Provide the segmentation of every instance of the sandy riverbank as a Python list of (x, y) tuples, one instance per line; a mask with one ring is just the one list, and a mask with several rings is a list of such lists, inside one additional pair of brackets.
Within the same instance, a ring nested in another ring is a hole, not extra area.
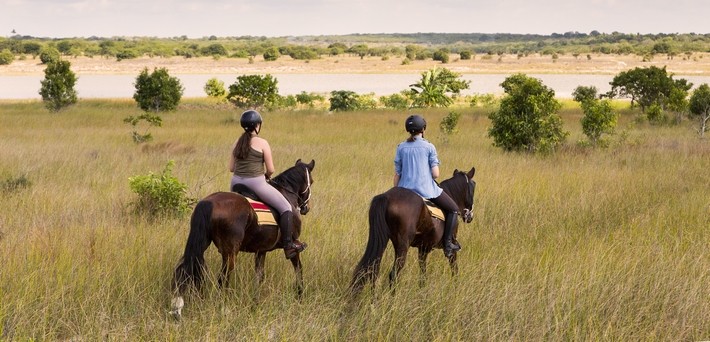
[[(283, 56), (276, 61), (268, 62), (257, 56), (251, 64), (247, 59), (223, 58), (217, 59), (206, 57), (185, 59), (181, 57), (163, 58), (153, 58), (145, 57), (120, 61), (98, 57), (91, 58), (85, 57), (67, 58), (72, 64), (72, 70), (79, 75), (137, 74), (144, 68), (166, 67), (173, 74), (307, 74), (327, 74), (331, 73), (364, 74), (417, 73), (440, 65), (458, 73), (467, 74), (508, 73), (520, 72), (530, 74), (593, 74), (612, 75), (635, 67), (666, 66), (668, 71), (678, 75), (710, 76), (710, 53), (697, 53), (687, 58), (676, 56), (672, 61), (664, 56), (658, 56), (649, 62), (643, 62), (641, 56), (593, 55), (588, 59), (585, 54), (576, 58), (571, 55), (560, 56), (555, 62), (551, 56), (541, 56), (537, 55), (519, 58), (515, 55), (493, 56), (478, 55), (472, 60), (459, 60), (458, 55), (451, 55), (450, 63), (444, 64), (430, 60), (424, 61), (413, 61), (406, 65), (401, 64), (404, 57), (392, 56), (385, 60), (379, 57), (334, 56), (308, 61), (294, 60), (287, 56)], [(43, 75), (44, 66), (38, 60), (29, 57), (23, 60), (16, 60), (9, 65), (0, 66), (0, 76), (27, 75)]]

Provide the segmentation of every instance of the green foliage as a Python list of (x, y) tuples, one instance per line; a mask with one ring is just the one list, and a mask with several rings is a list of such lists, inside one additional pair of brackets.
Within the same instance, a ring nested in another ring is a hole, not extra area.
[(276, 61), (281, 55), (277, 47), (270, 47), (263, 53), (263, 57), (265, 61)]
[(123, 49), (121, 50), (116, 52), (115, 55), (117, 61), (122, 61), (122, 60), (138, 58), (141, 54), (140, 53), (133, 49)]
[(472, 56), (472, 52), (467, 50), (465, 50), (460, 52), (460, 59), (463, 60), (471, 60)]
[(210, 78), (206, 83), (203, 89), (209, 97), (217, 98), (221, 99), (226, 97), (226, 90), (224, 84), (224, 82), (216, 78)]
[(582, 102), (581, 105), (584, 115), (581, 120), (582, 131), (589, 139), (592, 145), (597, 145), (601, 140), (602, 134), (613, 134), (616, 126), (618, 116), (614, 111), (609, 100), (600, 100), (593, 98)]
[(667, 117), (662, 107), (657, 103), (652, 103), (647, 109), (645, 113), (648, 120), (651, 124), (657, 125), (665, 123), (667, 121)]
[(207, 56), (226, 56), (229, 54), (228, 53), (225, 47), (221, 44), (217, 43), (213, 43), (200, 49), (201, 54)]
[(689, 115), (699, 121), (699, 125), (697, 130), (700, 137), (704, 137), (704, 132), (707, 131), (708, 122), (710, 119), (710, 86), (707, 84), (702, 84), (696, 89), (694, 91), (689, 100)]
[(405, 110), (410, 107), (410, 99), (406, 95), (402, 94), (394, 94), (387, 96), (381, 96), (379, 100), (386, 108), (401, 110)]
[(363, 110), (368, 110), (377, 108), (377, 101), (374, 93), (370, 93), (366, 94), (362, 94), (358, 95), (357, 102), (358, 100), (357, 107), (358, 109)]
[(269, 74), (265, 75), (246, 75), (238, 76), (236, 81), (229, 88), (227, 99), (239, 108), (251, 108), (258, 109), (265, 106), (273, 104), (278, 100), (278, 80)]
[[(134, 129), (131, 134), (133, 139), (134, 143), (139, 144), (153, 140), (152, 139), (152, 135), (148, 132), (150, 127), (158, 127), (162, 126), (162, 119), (161, 117), (150, 112), (144, 112), (143, 114), (136, 116), (129, 116), (123, 119), (124, 123), (130, 124)], [(143, 121), (147, 122), (146, 123), (146, 127), (143, 133), (138, 133), (136, 130), (137, 126)]]
[(56, 48), (50, 47), (46, 47), (41, 50), (41, 51), (39, 55), (40, 61), (44, 64), (48, 64), (55, 61), (59, 61), (61, 58), (60, 53)]
[(32, 186), (32, 182), (24, 175), (17, 177), (8, 177), (0, 181), (0, 194), (5, 195), (9, 195)]
[(420, 108), (435, 107), (447, 107), (453, 103), (453, 99), (447, 94), (459, 95), (461, 90), (469, 88), (469, 81), (459, 80), (460, 74), (452, 72), (445, 68), (433, 68), (422, 73), (420, 81), (410, 86), (409, 96), (413, 99), (412, 107)]
[(188, 197), (186, 192), (187, 186), (172, 175), (172, 169), (175, 163), (171, 160), (167, 164), (161, 174), (157, 175), (151, 172), (146, 175), (140, 175), (129, 177), (129, 185), (131, 190), (138, 195), (138, 199), (133, 203), (134, 208), (137, 213), (144, 214), (153, 217), (160, 215), (172, 215), (179, 216), (185, 214), (189, 209), (194, 200)]
[(57, 112), (62, 109), (76, 103), (78, 101), (76, 89), (74, 89), (77, 79), (76, 75), (71, 70), (71, 62), (59, 60), (54, 62), (50, 62), (45, 69), (45, 77), (41, 82), (41, 87), (39, 92), (46, 107), (53, 112)]
[(149, 73), (147, 68), (144, 68), (137, 78), (134, 85), (136, 90), (133, 96), (133, 98), (141, 109), (145, 111), (159, 112), (172, 111), (176, 109), (181, 99), (184, 89), (179, 79), (175, 77), (171, 77), (166, 68), (155, 68), (153, 72)]
[(296, 95), (295, 97), (298, 104), (306, 105), (307, 106), (311, 108), (314, 107), (316, 101), (324, 101), (325, 97), (321, 95), (314, 93), (308, 93), (304, 91), (302, 91), (302, 92)]
[(693, 85), (684, 79), (674, 80), (672, 74), (668, 74), (665, 67), (661, 68), (653, 66), (647, 68), (638, 67), (628, 71), (624, 71), (615, 76), (610, 84), (612, 88), (606, 96), (613, 97), (631, 97), (632, 106), (637, 103), (643, 112), (654, 103), (659, 105), (662, 109), (666, 108), (674, 88), (687, 93)]
[(582, 103), (595, 100), (597, 97), (598, 89), (594, 86), (578, 86), (572, 94), (574, 101)]
[(434, 52), (432, 58), (435, 61), (439, 61), (445, 64), (449, 62), (449, 50), (444, 48), (443, 48)]
[(366, 56), (367, 56), (369, 52), (369, 47), (365, 44), (357, 44), (352, 46), (345, 52), (351, 53), (357, 55), (362, 59)]
[(14, 60), (14, 54), (8, 49), (3, 49), (0, 53), (0, 65), (7, 65), (11, 64)]
[(440, 121), (439, 127), (443, 137), (444, 143), (448, 143), (449, 136), (454, 134), (458, 132), (457, 126), (461, 115), (460, 113), (451, 111)]
[(487, 94), (475, 94), (470, 97), (470, 106), (473, 107), (479, 106), (490, 107), (495, 106), (497, 103), (497, 99), (495, 95), (490, 93), (485, 93)]
[(352, 91), (342, 90), (336, 91), (331, 91), (329, 100), (330, 104), (329, 111), (353, 111), (359, 109), (360, 102), (359, 99), (360, 96), (356, 93)]
[(548, 152), (554, 151), (556, 147), (562, 144), (569, 133), (563, 130), (561, 118), (557, 113), (562, 105), (556, 100), (554, 91), (542, 84), (540, 80), (521, 74), (515, 74), (505, 79), (501, 85), (506, 94), (501, 101), (499, 109), (489, 115), (492, 124), (487, 134), (494, 139), (494, 146), (500, 147), (507, 151)]

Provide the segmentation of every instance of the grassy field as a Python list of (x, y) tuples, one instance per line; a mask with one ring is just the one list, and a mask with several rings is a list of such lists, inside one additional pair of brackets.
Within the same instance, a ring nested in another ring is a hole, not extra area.
[[(371, 197), (391, 187), (395, 145), (406, 137), (402, 125), (407, 112), (381, 111), (331, 114), (320, 111), (266, 113), (262, 134), (273, 146), (278, 173), (299, 159), (315, 160), (312, 211), (305, 217), (302, 239), (311, 246), (303, 255), (306, 290), (301, 302), (294, 297), (292, 269), (279, 250), (267, 256), (266, 280), (259, 289), (254, 284), (253, 255), (240, 254), (230, 289), (220, 290), (214, 287), (220, 256), (212, 246), (207, 253), (208, 283), (201, 298), (188, 298), (181, 323), (169, 317), (171, 273), (182, 252), (187, 237), (189, 217), (149, 220), (131, 214), (130, 204), (135, 198), (128, 186), (128, 176), (160, 172), (169, 160), (175, 160), (173, 174), (188, 185), (190, 196), (200, 198), (228, 187), (227, 158), (230, 146), (239, 133), (236, 110), (198, 100), (185, 101), (177, 112), (164, 115), (164, 127), (151, 129), (156, 140), (142, 147), (133, 143), (123, 117), (140, 113), (131, 100), (84, 101), (60, 114), (49, 114), (39, 102), (0, 102), (0, 268), (0, 340), (245, 340), (419, 341), (478, 340), (660, 340), (693, 341), (710, 339), (710, 139), (700, 140), (687, 123), (659, 128), (635, 121), (636, 112), (623, 108), (618, 132), (611, 147), (593, 150), (575, 146), (582, 138), (579, 109), (567, 104), (561, 114), (571, 135), (565, 148), (550, 157), (506, 153), (491, 146), (485, 109), (461, 108), (460, 132), (444, 143), (437, 127), (446, 110), (424, 110), (430, 129), (425, 136), (437, 145), (444, 175), (475, 165), (477, 185), (474, 223), (460, 225), (458, 238), (464, 249), (459, 253), (460, 273), (453, 278), (439, 249), (430, 258), (427, 286), (419, 288), (415, 249), (411, 251), (395, 293), (387, 292), (386, 275), (393, 258), (389, 247), (378, 287), (353, 303), (345, 296), (352, 270), (363, 253), (367, 237), (367, 210)], [(22, 176), (32, 185), (12, 187)]]

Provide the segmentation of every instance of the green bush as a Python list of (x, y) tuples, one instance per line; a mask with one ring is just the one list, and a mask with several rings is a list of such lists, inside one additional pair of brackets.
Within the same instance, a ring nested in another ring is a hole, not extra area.
[(353, 111), (359, 109), (360, 102), (358, 94), (352, 91), (339, 90), (337, 91), (331, 91), (331, 95), (329, 99), (330, 103), (329, 111)]
[(275, 61), (281, 56), (278, 49), (275, 47), (270, 47), (263, 53), (263, 57), (265, 61)]
[(315, 102), (318, 101), (323, 101), (325, 100), (324, 96), (314, 93), (308, 93), (304, 91), (302, 91), (302, 92), (296, 95), (295, 97), (298, 104), (300, 104), (305, 105), (311, 108), (314, 107)]
[(401, 110), (405, 110), (410, 107), (411, 102), (408, 97), (402, 94), (394, 94), (387, 96), (381, 96), (379, 100), (386, 108)]
[(187, 196), (187, 185), (181, 182), (171, 174), (174, 163), (171, 159), (167, 164), (161, 174), (157, 175), (151, 172), (146, 175), (141, 175), (129, 177), (129, 185), (131, 190), (138, 195), (138, 198), (133, 204), (135, 212), (141, 214), (145, 214), (149, 216), (168, 215), (181, 215), (185, 213), (189, 210), (191, 204), (195, 201)]
[(0, 52), (0, 65), (7, 65), (11, 64), (14, 60), (14, 55), (9, 49), (5, 49)]
[(584, 113), (581, 123), (583, 132), (589, 139), (592, 145), (597, 145), (601, 140), (602, 134), (613, 134), (617, 123), (617, 115), (614, 111), (609, 100), (601, 100), (593, 99), (588, 101), (582, 102), (582, 109)]
[[(133, 141), (137, 144), (147, 142), (152, 140), (152, 135), (148, 131), (150, 127), (155, 126), (159, 127), (162, 126), (162, 119), (160, 116), (152, 114), (150, 112), (146, 112), (138, 116), (129, 116), (123, 119), (124, 122), (133, 126), (132, 137)], [(135, 130), (142, 120), (148, 124), (143, 133), (139, 133)]]
[(204, 89), (205, 93), (210, 97), (223, 99), (226, 95), (226, 90), (224, 84), (224, 82), (216, 78), (210, 78), (206, 83), (203, 89)]
[(439, 126), (441, 133), (442, 131), (442, 136), (444, 143), (448, 143), (449, 136), (450, 136), (458, 132), (457, 126), (461, 115), (460, 113), (451, 111), (441, 121)]
[(39, 92), (46, 107), (52, 112), (56, 112), (70, 105), (75, 104), (78, 100), (76, 91), (74, 88), (77, 78), (73, 71), (70, 68), (71, 64), (67, 61), (58, 60), (47, 64), (45, 71), (45, 77), (41, 82), (41, 88)]
[(253, 108), (257, 109), (266, 106), (271, 106), (277, 103), (279, 99), (278, 88), (278, 80), (268, 73), (267, 75), (246, 75), (238, 76), (236, 81), (229, 88), (227, 99), (239, 108)]
[(447, 49), (439, 49), (433, 53), (432, 59), (435, 61), (439, 61), (445, 64), (449, 62), (449, 50)]
[(170, 76), (166, 68), (155, 68), (153, 72), (149, 73), (145, 67), (136, 79), (135, 86), (136, 90), (133, 97), (141, 110), (156, 112), (171, 111), (176, 109), (181, 99), (184, 89), (179, 79), (175, 77)]
[(39, 55), (40, 61), (44, 64), (48, 64), (55, 61), (59, 61), (61, 57), (60, 53), (57, 49), (50, 47), (45, 47), (47, 48), (43, 48)]
[(472, 52), (470, 51), (461, 51), (460, 54), (460, 59), (463, 60), (470, 60), (472, 57)]

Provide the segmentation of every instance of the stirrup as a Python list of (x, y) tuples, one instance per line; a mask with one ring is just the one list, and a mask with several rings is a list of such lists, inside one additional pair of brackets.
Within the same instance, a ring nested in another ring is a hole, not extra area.
[(290, 259), (294, 257), (299, 253), (303, 251), (307, 248), (307, 244), (305, 243), (300, 242), (296, 240), (288, 244), (287, 244), (283, 247), (286, 259)]

